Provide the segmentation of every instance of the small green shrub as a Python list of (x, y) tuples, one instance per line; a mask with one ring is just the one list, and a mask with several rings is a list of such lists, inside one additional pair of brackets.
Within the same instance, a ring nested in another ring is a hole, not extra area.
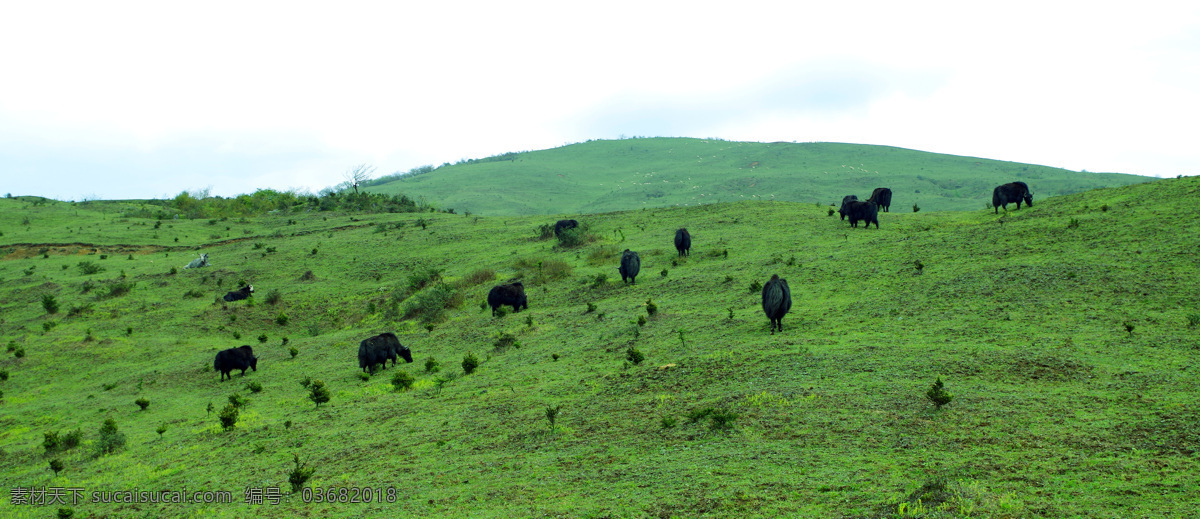
[(760, 292), (762, 289), (762, 284), (759, 280), (755, 280), (750, 284), (749, 288), (749, 292), (754, 293)]
[(668, 276), (669, 272), (667, 268), (664, 268), (660, 273), (661, 277), (665, 277), (664, 278)]
[(636, 323), (639, 327), (644, 326), (647, 322), (646, 316), (641, 316), (639, 315), (637, 319)]
[(657, 311), (657, 306), (651, 299), (647, 299), (646, 304), (646, 311), (649, 316), (654, 316)]
[(431, 356), (426, 359), (425, 364), (425, 369), (426, 373), (435, 373), (440, 371), (440, 364), (435, 358)]
[(124, 434), (118, 431), (117, 425), (114, 419), (108, 417), (100, 430), (99, 438), (96, 444), (97, 454), (110, 454), (124, 447), (126, 442), (126, 438)]
[(936, 409), (940, 409), (943, 406), (951, 402), (953, 395), (944, 390), (944, 385), (939, 376), (935, 382), (926, 393), (926, 397), (935, 405)]
[(462, 367), (466, 375), (472, 374), (476, 370), (479, 365), (478, 359), (470, 352), (467, 353), (462, 362)]
[(55, 474), (56, 477), (60, 471), (64, 469), (64, 465), (59, 459), (54, 459), (49, 462), (49, 467)]
[(689, 412), (687, 416), (689, 423), (696, 423), (708, 417), (715, 412), (715, 409), (711, 407), (704, 407), (706, 408), (695, 409)]
[(255, 393), (260, 393), (263, 389), (261, 384), (256, 381), (247, 383), (246, 387), (250, 392)]
[(310, 377), (306, 376), (299, 382), (299, 383), (302, 387), (306, 389), (310, 387), (312, 383), (312, 379)]
[(274, 320), (277, 325), (284, 326), (288, 324), (289, 318), (287, 314), (281, 311), (275, 318)]
[(500, 332), (497, 336), (493, 343), (493, 351), (497, 353), (502, 353), (508, 350), (510, 347), (519, 349), (522, 346), (515, 336), (507, 332)]
[(288, 478), (293, 494), (299, 493), (302, 489), (305, 483), (312, 477), (315, 472), (315, 468), (310, 468), (300, 462), (298, 454), (294, 454), (294, 468), (288, 473)]
[(13, 353), (15, 358), (22, 358), (26, 356), (26, 353), (24, 348), (22, 347), (18, 347)]
[(290, 357), (294, 359), (298, 354), (299, 352), (298, 348), (292, 347), (289, 350)]
[(608, 278), (607, 274), (603, 273), (598, 273), (595, 277), (592, 282), (592, 288), (600, 288), (604, 286), (607, 282)]
[(1192, 313), (1187, 316), (1187, 325), (1190, 327), (1195, 327), (1200, 324), (1200, 313)]
[(716, 431), (727, 430), (732, 428), (733, 423), (739, 416), (738, 414), (729, 410), (715, 410), (709, 415), (710, 421), (710, 429)]
[(59, 433), (56, 431), (46, 431), (44, 434), (43, 446), (46, 454), (54, 453), (60, 449), (60, 442)]
[(595, 311), (596, 310), (596, 306), (593, 302), (588, 302), (587, 305), (585, 313), (590, 313)]
[(1067, 228), (1070, 229), (1076, 229), (1078, 228), (1080, 224), (1078, 219), (1074, 218), (1070, 218), (1069, 223), (1068, 221)]
[(161, 423), (155, 430), (155, 432), (159, 435), (161, 440), (163, 435), (168, 429), (167, 425), (165, 423)]
[(41, 299), (42, 305), (45, 311), (49, 314), (56, 314), (59, 310), (59, 304), (55, 299), (54, 295), (50, 294), (44, 294)]
[(240, 411), (238, 406), (231, 403), (225, 406), (219, 414), (218, 417), (223, 430), (227, 431), (236, 427)]
[(139, 409), (143, 411), (147, 409), (150, 405), (150, 401), (143, 397), (138, 399), (134, 402), (141, 408)]
[(90, 275), (102, 272), (104, 268), (90, 261), (82, 261), (77, 264), (77, 267), (83, 275)]
[(228, 400), (230, 404), (240, 408), (245, 406), (248, 404), (248, 400), (244, 397), (237, 393), (233, 393), (228, 396)]
[(9, 378), (9, 372), (6, 370), (0, 370), (0, 381), (7, 381)]
[(358, 372), (357, 375), (360, 380), (365, 382), (370, 380), (371, 374), (370, 374), (366, 372)]
[(319, 380), (313, 380), (309, 387), (310, 392), (309, 399), (315, 403), (318, 409), (320, 404), (328, 402), (331, 398), (331, 394), (325, 383)]
[(558, 246), (565, 248), (569, 248), (576, 247), (585, 243), (589, 240), (583, 228), (579, 227), (569, 229), (564, 229), (559, 232), (557, 238)]
[(411, 389), (411, 388), (415, 382), (415, 377), (403, 370), (397, 369), (393, 375), (391, 381), (395, 391), (399, 391)]
[(184, 297), (191, 298), (199, 298), (204, 297), (204, 293), (196, 289), (192, 289), (184, 293)]
[(641, 352), (636, 347), (630, 346), (626, 352), (626, 357), (629, 362), (635, 365), (640, 365), (645, 359), (645, 355)]
[(48, 332), (55, 328), (58, 324), (57, 321), (48, 320), (42, 323), (42, 327), (45, 332)]
[(271, 305), (277, 305), (282, 299), (282, 294), (278, 289), (274, 289), (269, 291), (265, 299), (266, 302)]
[(912, 211), (915, 213), (920, 211), (920, 206), (919, 208), (918, 204), (914, 203), (912, 207)]
[(547, 405), (545, 409), (545, 416), (549, 423), (551, 428), (553, 428), (556, 422), (557, 417), (559, 414), (561, 409), (561, 405), (557, 406), (551, 406)]
[(265, 334), (260, 334), (257, 338), (260, 343), (264, 344), (268, 341), (268, 336)]

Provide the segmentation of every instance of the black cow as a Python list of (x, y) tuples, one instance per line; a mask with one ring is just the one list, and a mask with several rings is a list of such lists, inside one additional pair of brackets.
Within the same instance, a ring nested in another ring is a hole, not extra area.
[(253, 353), (251, 346), (244, 345), (237, 348), (233, 348), (219, 351), (214, 360), (214, 370), (221, 372), (221, 381), (224, 381), (227, 375), (230, 380), (232, 379), (231, 370), (240, 369), (243, 377), (247, 368), (257, 371), (257, 358)]
[(1031, 208), (1033, 204), (1032, 194), (1025, 182), (1012, 182), (994, 188), (992, 203), (996, 214), (998, 214), (999, 208), (1003, 208), (1007, 211), (1006, 205), (1009, 203), (1016, 203), (1019, 211), (1022, 200)]
[(850, 202), (859, 200), (856, 195), (848, 195), (843, 197), (841, 206), (838, 212), (841, 216), (843, 222), (848, 214), (848, 206)]
[(618, 269), (622, 277), (623, 282), (636, 284), (636, 277), (640, 271), (640, 258), (638, 254), (626, 248), (623, 252), (620, 265)]
[(762, 307), (771, 324), (771, 335), (777, 330), (782, 331), (782, 319), (789, 311), (792, 303), (788, 283), (776, 274), (764, 285), (762, 293)]
[(679, 256), (687, 256), (690, 254), (691, 240), (690, 234), (686, 228), (679, 228), (675, 234), (674, 243)]
[(847, 214), (850, 220), (851, 227), (857, 227), (860, 221), (865, 222), (864, 228), (869, 228), (870, 224), (874, 223), (877, 229), (879, 226), (877, 217), (878, 207), (875, 203), (868, 201), (851, 201), (846, 208)]
[(888, 188), (875, 188), (872, 194), (868, 201), (875, 203), (885, 212), (890, 212), (889, 209), (893, 192)]
[(495, 316), (497, 309), (503, 305), (508, 305), (512, 306), (514, 312), (519, 312), (522, 307), (528, 309), (527, 299), (522, 282), (515, 282), (510, 284), (500, 285), (493, 287), (488, 294), (487, 301), (492, 310), (492, 315)]
[(568, 229), (573, 229), (578, 227), (578, 222), (573, 219), (565, 219), (557, 221), (554, 227), (554, 233), (556, 238), (560, 236), (562, 232)]
[(223, 300), (227, 302), (237, 301), (246, 299), (251, 296), (254, 290), (252, 285), (247, 285), (235, 291), (232, 291), (223, 296)]
[(381, 364), (386, 370), (387, 360), (391, 359), (393, 367), (396, 363), (397, 357), (403, 358), (408, 364), (413, 362), (411, 350), (399, 342), (397, 336), (390, 332), (386, 332), (361, 341), (358, 356), (360, 368), (369, 373), (374, 371), (374, 365)]

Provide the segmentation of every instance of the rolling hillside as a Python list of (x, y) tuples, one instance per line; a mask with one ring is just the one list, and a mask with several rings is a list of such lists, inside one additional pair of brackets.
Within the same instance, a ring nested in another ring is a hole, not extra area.
[[(82, 489), (79, 503), (20, 504), (12, 490), (0, 496), (5, 517), (48, 517), (67, 507), (78, 517), (1093, 517), (1188, 517), (1195, 513), (1200, 469), (1200, 296), (1197, 292), (1200, 178), (1194, 176), (1038, 199), (1035, 206), (994, 216), (989, 210), (881, 214), (879, 229), (854, 229), (812, 202), (746, 201), (582, 215), (586, 244), (564, 248), (538, 230), (559, 217), (299, 212), (241, 219), (151, 220), (133, 203), (0, 200), (0, 479), (8, 489)], [(364, 377), (356, 359), (359, 340), (393, 330), (416, 360)], [(232, 503), (104, 503), (91, 493), (136, 490), (227, 491)], [(769, 334), (756, 286), (776, 273), (789, 280), (794, 302), (779, 334)], [(495, 318), (483, 303), (490, 286), (515, 278), (525, 282), (530, 309)], [(259, 368), (221, 383), (212, 367), (217, 350), (252, 344)], [(615, 268), (621, 249), (640, 251), (643, 268), (634, 285), (622, 285)], [(677, 258), (670, 239), (678, 227), (688, 227), (695, 243), (690, 258)], [(925, 395), (938, 378), (954, 398), (938, 410)], [(254, 297), (235, 304), (219, 300), (244, 281), (255, 285)], [(294, 495), (288, 479), (298, 462), (315, 472)], [(235, 393), (244, 402), (228, 431), (219, 419)], [(329, 389), (330, 400), (319, 405), (309, 398), (318, 379)], [(209, 268), (181, 269), (200, 252), (211, 255)], [(246, 501), (279, 489), (279, 504)], [(397, 390), (393, 376), (411, 374), (412, 387)], [(468, 354), (480, 362), (473, 374), (462, 368)], [(79, 430), (78, 446), (64, 445)]]
[(543, 151), (517, 153), (441, 167), (431, 172), (369, 187), (373, 191), (427, 198), (449, 208), (484, 215), (551, 214), (586, 214), (646, 208), (677, 207), (746, 200), (764, 200), (830, 204), (851, 193), (865, 199), (875, 187), (889, 187), (894, 191), (893, 211), (911, 212), (914, 204), (927, 211), (984, 209), (990, 203), (993, 186), (1021, 179), (1031, 185), (1036, 199), (1075, 193), (1090, 189), (1128, 185), (1152, 180), (1137, 175), (1084, 173), (1034, 165), (932, 153), (882, 146), (829, 143), (757, 143), (681, 138), (648, 138), (586, 142)]

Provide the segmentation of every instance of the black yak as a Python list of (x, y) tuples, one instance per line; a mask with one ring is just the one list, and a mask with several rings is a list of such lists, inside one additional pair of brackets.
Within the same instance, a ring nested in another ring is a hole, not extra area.
[(503, 305), (508, 305), (512, 306), (514, 312), (519, 312), (522, 307), (529, 309), (527, 299), (522, 282), (514, 282), (514, 283), (496, 286), (491, 289), (487, 297), (487, 303), (491, 307), (493, 317), (498, 309)]
[(411, 350), (399, 342), (397, 336), (390, 332), (386, 332), (361, 341), (358, 356), (360, 367), (367, 372), (373, 372), (375, 364), (381, 364), (386, 370), (387, 360), (391, 359), (393, 367), (396, 363), (397, 357), (403, 358), (408, 364), (413, 362)]
[(868, 201), (851, 201), (845, 209), (846, 213), (850, 220), (851, 227), (857, 227), (860, 221), (865, 222), (864, 228), (869, 228), (870, 224), (875, 223), (877, 230), (879, 226), (877, 217), (878, 207), (875, 203)]
[(844, 221), (849, 213), (848, 210), (849, 203), (853, 201), (857, 201), (858, 199), (856, 195), (848, 195), (842, 198), (842, 203), (838, 212), (841, 216), (841, 219)]
[(875, 188), (872, 194), (868, 201), (875, 203), (877, 206), (885, 212), (890, 212), (889, 209), (893, 192), (888, 188)]
[(679, 256), (686, 256), (690, 254), (691, 240), (690, 234), (686, 228), (679, 228), (675, 234), (674, 243)]
[(999, 209), (1003, 208), (1007, 211), (1006, 205), (1009, 203), (1016, 203), (1018, 211), (1023, 200), (1029, 207), (1032, 207), (1033, 198), (1028, 186), (1023, 182), (1012, 182), (994, 188), (992, 203), (995, 214), (998, 214)]
[(623, 252), (620, 265), (618, 269), (622, 277), (623, 282), (636, 284), (636, 277), (640, 271), (640, 258), (638, 254), (626, 248)]
[(222, 299), (227, 302), (237, 301), (246, 299), (251, 296), (254, 290), (252, 285), (247, 285), (235, 291), (231, 291), (224, 295)]
[(240, 369), (243, 377), (247, 368), (257, 371), (257, 358), (253, 353), (251, 346), (244, 345), (237, 348), (233, 348), (219, 351), (214, 360), (214, 370), (221, 372), (221, 381), (224, 381), (227, 375), (230, 380), (232, 379), (231, 370)]
[(777, 330), (782, 331), (782, 319), (789, 311), (792, 303), (788, 283), (776, 274), (763, 286), (762, 297), (762, 307), (771, 324), (771, 335)]
[(557, 221), (554, 227), (554, 233), (556, 238), (560, 236), (562, 232), (569, 229), (573, 229), (578, 227), (578, 222), (573, 219), (565, 219)]

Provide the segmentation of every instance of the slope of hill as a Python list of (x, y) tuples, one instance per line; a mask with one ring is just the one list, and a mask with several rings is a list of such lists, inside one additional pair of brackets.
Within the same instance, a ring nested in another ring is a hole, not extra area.
[(390, 194), (403, 193), (415, 198), (420, 196), (461, 212), (491, 215), (542, 214), (580, 214), (749, 200), (770, 200), (830, 204), (851, 193), (865, 199), (875, 187), (890, 187), (894, 193), (893, 211), (911, 212), (914, 204), (927, 211), (984, 209), (991, 201), (991, 191), (996, 185), (1019, 180), (1029, 183), (1036, 199), (1069, 194), (1096, 188), (1121, 186), (1152, 180), (1137, 175), (1081, 173), (1051, 167), (924, 152), (892, 147), (833, 143), (757, 143), (681, 138), (649, 138), (585, 142), (543, 151), (526, 152), (443, 167), (432, 172), (374, 186), (369, 189)]
[[(558, 216), (479, 217), (440, 213), (363, 215), (296, 213), (235, 220), (138, 219), (126, 204), (0, 201), (0, 401), (0, 473), (9, 489), (0, 499), (8, 517), (45, 517), (66, 506), (78, 516), (331, 517), (1183, 517), (1194, 513), (1200, 468), (1199, 295), (1191, 288), (1198, 274), (1199, 178), (1183, 178), (1039, 199), (1034, 207), (995, 216), (990, 211), (881, 214), (880, 229), (855, 229), (811, 203), (752, 201), (581, 216), (592, 242), (564, 250), (537, 230)], [(358, 341), (391, 330), (412, 349), (415, 361), (360, 379)], [(794, 304), (781, 333), (770, 335), (755, 286), (776, 273), (790, 281)], [(100, 502), (109, 490), (229, 491), (226, 504)], [(523, 279), (530, 309), (498, 318), (481, 305), (492, 284)], [(259, 368), (222, 383), (211, 365), (218, 349), (253, 345)], [(22, 505), (20, 489), (82, 489), (78, 503)], [(634, 285), (622, 285), (615, 269), (620, 249), (639, 250), (643, 268)], [(693, 255), (677, 259), (670, 240), (679, 226), (692, 231)], [(235, 393), (245, 400), (233, 428), (224, 430), (218, 417)], [(954, 400), (937, 411), (924, 394), (939, 377)], [(227, 304), (218, 298), (244, 281), (257, 289), (248, 301)], [(288, 479), (298, 460), (316, 472), (291, 496)], [(324, 381), (332, 399), (317, 406), (301, 381)], [(125, 444), (99, 433), (106, 419), (113, 419)], [(211, 267), (182, 269), (200, 251), (210, 255)], [(409, 390), (393, 390), (397, 371), (416, 379)], [(279, 504), (246, 502), (281, 488)], [(67, 450), (62, 439), (78, 429), (82, 442)], [(461, 363), (471, 353), (479, 368), (466, 375)], [(47, 433), (58, 433), (59, 448), (47, 450)]]

